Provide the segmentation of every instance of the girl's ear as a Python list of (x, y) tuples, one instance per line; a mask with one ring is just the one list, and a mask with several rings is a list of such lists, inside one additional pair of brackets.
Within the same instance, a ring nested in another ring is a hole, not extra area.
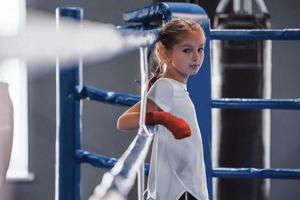
[(162, 62), (166, 64), (170, 62), (170, 57), (168, 52), (166, 48), (160, 43), (158, 45), (157, 52), (159, 56), (159, 58), (160, 58)]

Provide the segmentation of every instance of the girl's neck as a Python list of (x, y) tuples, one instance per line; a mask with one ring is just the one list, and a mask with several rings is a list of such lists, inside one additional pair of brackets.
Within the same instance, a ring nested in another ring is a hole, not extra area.
[(173, 70), (168, 70), (168, 69), (167, 67), (165, 71), (162, 75), (162, 77), (173, 79), (177, 81), (181, 82), (185, 84), (187, 84), (187, 81), (189, 77), (184, 75), (177, 71)]

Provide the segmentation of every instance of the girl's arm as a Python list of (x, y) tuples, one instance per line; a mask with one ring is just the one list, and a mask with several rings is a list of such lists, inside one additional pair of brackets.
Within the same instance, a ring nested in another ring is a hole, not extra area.
[[(140, 107), (140, 102), (139, 102), (133, 106), (123, 113), (118, 119), (117, 125), (117, 129), (123, 131), (127, 131), (137, 129), (139, 126)], [(147, 103), (146, 112), (158, 111), (162, 111), (161, 110), (152, 100), (148, 99), (147, 98)]]
[[(184, 120), (175, 116), (168, 112), (160, 112), (162, 111), (152, 100), (148, 99), (147, 102), (147, 106), (146, 110), (147, 114), (146, 124), (149, 125), (159, 125), (159, 124), (164, 126), (172, 133), (176, 140), (177, 139), (183, 139), (183, 138), (191, 136), (191, 129), (188, 123)], [(120, 116), (117, 123), (117, 127), (118, 129), (123, 131), (136, 129), (139, 127), (140, 105), (140, 101)]]

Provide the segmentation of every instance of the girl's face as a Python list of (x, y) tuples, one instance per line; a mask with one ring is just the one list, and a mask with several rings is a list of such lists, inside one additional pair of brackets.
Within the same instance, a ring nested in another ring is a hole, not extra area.
[(204, 54), (204, 45), (205, 41), (203, 36), (199, 29), (195, 31), (190, 31), (182, 41), (174, 45), (172, 49), (166, 52), (166, 57), (165, 62), (167, 66), (166, 72), (174, 76), (173, 78), (177, 79), (182, 82), (186, 82), (189, 76), (196, 74), (199, 70), (203, 62)]

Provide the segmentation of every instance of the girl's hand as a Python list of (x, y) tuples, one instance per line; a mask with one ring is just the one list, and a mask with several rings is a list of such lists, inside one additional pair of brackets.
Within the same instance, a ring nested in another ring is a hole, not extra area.
[(191, 136), (191, 129), (189, 125), (185, 120), (178, 117), (168, 112), (158, 111), (154, 111), (152, 112), (148, 112), (146, 116), (146, 125), (155, 125), (159, 124), (164, 126), (172, 133), (176, 140), (177, 139), (182, 139)]

